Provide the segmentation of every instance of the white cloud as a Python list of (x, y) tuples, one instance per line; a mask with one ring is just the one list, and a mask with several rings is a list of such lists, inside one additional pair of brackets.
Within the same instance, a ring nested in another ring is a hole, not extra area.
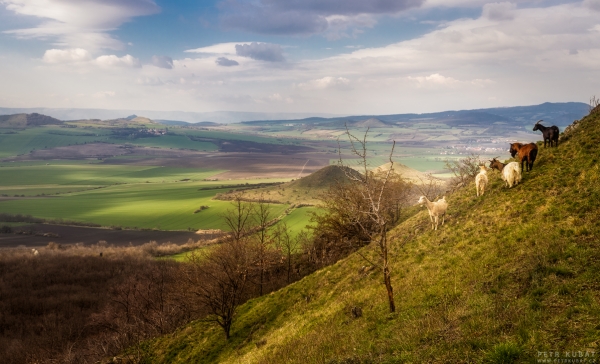
[(156, 77), (139, 77), (136, 79), (136, 83), (140, 85), (145, 85), (156, 86), (163, 85), (164, 83), (160, 78)]
[(409, 75), (408, 79), (414, 81), (419, 85), (425, 85), (430, 84), (437, 85), (452, 86), (461, 82), (451, 77), (447, 77), (443, 76), (437, 73), (426, 76), (418, 76), (414, 77)]
[(335, 77), (327, 76), (322, 78), (309, 81), (310, 82), (301, 83), (297, 85), (298, 88), (306, 90), (324, 89), (335, 88), (347, 88), (350, 84), (350, 80), (344, 77)]
[(277, 102), (284, 102), (288, 104), (292, 104), (294, 102), (292, 98), (283, 96), (279, 93), (274, 93), (276, 94), (269, 95), (268, 98), (269, 100)]
[(92, 96), (93, 98), (100, 99), (111, 97), (113, 97), (117, 94), (113, 91), (102, 91), (92, 94)]
[(199, 48), (193, 49), (185, 50), (186, 53), (197, 53), (203, 55), (211, 56), (216, 55), (236, 55), (236, 45), (248, 45), (252, 42), (230, 42), (228, 43), (221, 43)]
[(489, 2), (489, 0), (426, 0), (423, 5), (424, 8), (444, 8), (467, 7), (471, 7), (473, 8), (480, 7)]
[(117, 28), (134, 17), (150, 15), (159, 12), (160, 8), (151, 0), (76, 0), (72, 1), (58, 0), (0, 0), (0, 4), (5, 5), (6, 9), (20, 15), (30, 16), (40, 18), (41, 22), (37, 27), (11, 30), (4, 32), (20, 38), (56, 39), (62, 45), (75, 48), (82, 47), (89, 49), (99, 49), (104, 48), (123, 49), (122, 42), (110, 36), (108, 32)]
[(98, 66), (105, 68), (121, 67), (126, 68), (141, 68), (141, 62), (136, 58), (128, 54), (122, 57), (119, 57), (115, 55), (105, 55), (98, 57), (95, 61)]
[(73, 49), (67, 49), (63, 50), (55, 49), (51, 49), (46, 51), (42, 59), (46, 63), (55, 64), (66, 63), (89, 62), (92, 58), (91, 54), (87, 50), (79, 48)]
[(489, 79), (476, 79), (465, 81), (461, 80), (451, 77), (444, 76), (438, 73), (435, 73), (428, 76), (408, 76), (407, 79), (414, 82), (417, 87), (430, 87), (435, 88), (446, 87), (450, 88), (455, 87), (469, 86), (470, 85), (476, 86), (483, 87), (494, 84), (495, 82)]

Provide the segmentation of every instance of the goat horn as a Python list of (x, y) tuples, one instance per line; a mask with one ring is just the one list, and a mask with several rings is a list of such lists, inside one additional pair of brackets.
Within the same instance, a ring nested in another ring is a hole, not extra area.
[(535, 123), (538, 124), (544, 120), (540, 120)]

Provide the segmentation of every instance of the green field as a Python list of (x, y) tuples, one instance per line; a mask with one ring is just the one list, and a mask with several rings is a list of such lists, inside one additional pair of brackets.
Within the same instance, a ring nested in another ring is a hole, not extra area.
[[(203, 181), (226, 170), (206, 170), (190, 168), (176, 168), (159, 166), (113, 165), (84, 160), (78, 161), (20, 161), (0, 163), (0, 212), (15, 214), (26, 214), (41, 218), (62, 219), (99, 224), (105, 226), (116, 226), (168, 230), (203, 229), (225, 229), (221, 217), (230, 206), (229, 202), (212, 200), (216, 194), (226, 192), (222, 181)], [(92, 125), (84, 127), (78, 123), (79, 128), (69, 128), (50, 126), (10, 130), (0, 135), (0, 158), (24, 155), (36, 150), (98, 142), (168, 149), (187, 149), (201, 151), (216, 151), (219, 147), (211, 141), (194, 141), (193, 137), (210, 139), (246, 141), (275, 144), (298, 144), (298, 141), (276, 139), (258, 135), (170, 127), (169, 135), (131, 139), (114, 137), (112, 128), (105, 125)], [(281, 215), (288, 205), (272, 205), (273, 216)], [(252, 184), (251, 180), (229, 180), (227, 185)], [(127, 155), (127, 159), (145, 159), (153, 157)], [(209, 209), (194, 213), (200, 206), (209, 206)], [(298, 212), (284, 218), (297, 220)]]
[(306, 229), (307, 225), (310, 225), (310, 221), (311, 213), (318, 209), (314, 207), (301, 207), (303, 208), (298, 208), (291, 212), (284, 220), (290, 230), (292, 235), (295, 236), (301, 231)]
[(106, 142), (109, 139), (107, 135), (108, 131), (104, 129), (87, 129), (85, 133), (81, 133), (77, 134), (58, 127), (37, 127), (18, 131), (14, 134), (0, 134), (0, 158), (25, 154), (37, 149), (42, 149), (59, 147), (71, 145), (102, 141)]
[[(119, 226), (133, 228), (142, 228), (166, 230), (207, 229), (226, 229), (221, 217), (231, 206), (229, 202), (211, 199), (219, 190), (209, 190), (199, 191), (199, 188), (207, 186), (207, 182), (172, 182), (170, 183), (135, 183), (109, 186), (104, 188), (62, 195), (58, 197), (21, 199), (0, 201), (0, 212), (27, 214), (42, 218), (60, 218), (70, 220), (95, 223), (105, 226)], [(285, 210), (288, 205), (272, 205), (273, 215), (277, 216)], [(202, 205), (209, 206), (209, 209), (193, 214)]]
[(185, 179), (200, 180), (224, 171), (222, 170), (203, 170), (182, 168), (144, 166), (91, 164), (82, 162), (65, 164), (61, 161), (50, 164), (26, 165), (20, 166), (0, 165), (0, 194), (4, 188), (33, 186), (45, 186), (54, 185), (62, 187), (69, 186), (96, 186), (129, 183), (164, 182), (173, 182)]
[[(6, 197), (25, 196), (26, 198), (0, 200), (0, 212), (15, 214), (26, 214), (42, 218), (54, 219), (59, 218), (76, 221), (94, 223), (106, 226), (116, 226), (168, 230), (205, 229), (225, 229), (221, 217), (230, 207), (230, 202), (213, 200), (214, 195), (230, 190), (223, 187), (223, 181), (203, 181), (209, 177), (224, 171), (220, 170), (204, 170), (185, 168), (107, 165), (102, 164), (68, 163), (56, 162), (50, 165), (30, 163), (14, 166), (5, 164), (0, 166), (0, 194)], [(272, 216), (279, 216), (289, 205), (272, 205)], [(252, 183), (251, 180), (227, 180), (228, 185)], [(209, 206), (209, 209), (193, 214), (201, 206)], [(295, 212), (285, 219), (298, 220)], [(42, 195), (54, 195), (50, 197), (42, 197)]]

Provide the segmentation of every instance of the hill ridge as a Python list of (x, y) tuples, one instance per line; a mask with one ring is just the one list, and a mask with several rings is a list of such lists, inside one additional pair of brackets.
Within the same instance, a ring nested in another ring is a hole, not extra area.
[(21, 114), (0, 115), (0, 128), (24, 128), (28, 126), (56, 125), (64, 124), (62, 121), (46, 115), (35, 113), (25, 114), (27, 113), (19, 113)]

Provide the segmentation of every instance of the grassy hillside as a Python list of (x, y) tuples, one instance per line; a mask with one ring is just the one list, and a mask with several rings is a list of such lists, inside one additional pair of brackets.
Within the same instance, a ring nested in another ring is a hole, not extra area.
[[(146, 363), (367, 363), (436, 362), (493, 363), (534, 362), (555, 351), (564, 359), (574, 351), (588, 356), (597, 351), (600, 340), (600, 203), (599, 164), (600, 117), (588, 117), (582, 121), (569, 140), (554, 149), (541, 148), (533, 171), (525, 174), (521, 185), (507, 190), (497, 173), (490, 175), (491, 188), (483, 197), (476, 198), (473, 184), (447, 197), (450, 211), (445, 224), (439, 231), (431, 231), (427, 211), (414, 209), (415, 213), (392, 231), (392, 282), (395, 288), (397, 312), (390, 315), (380, 271), (360, 268), (369, 264), (356, 254), (270, 295), (252, 300), (242, 306), (232, 329), (232, 338), (227, 342), (220, 328), (196, 321), (173, 334), (145, 343), (142, 347)], [(351, 307), (362, 307), (362, 317), (353, 318)], [(376, 260), (375, 253), (367, 247), (362, 253)], [(411, 236), (404, 246), (399, 242), (407, 235)]]

